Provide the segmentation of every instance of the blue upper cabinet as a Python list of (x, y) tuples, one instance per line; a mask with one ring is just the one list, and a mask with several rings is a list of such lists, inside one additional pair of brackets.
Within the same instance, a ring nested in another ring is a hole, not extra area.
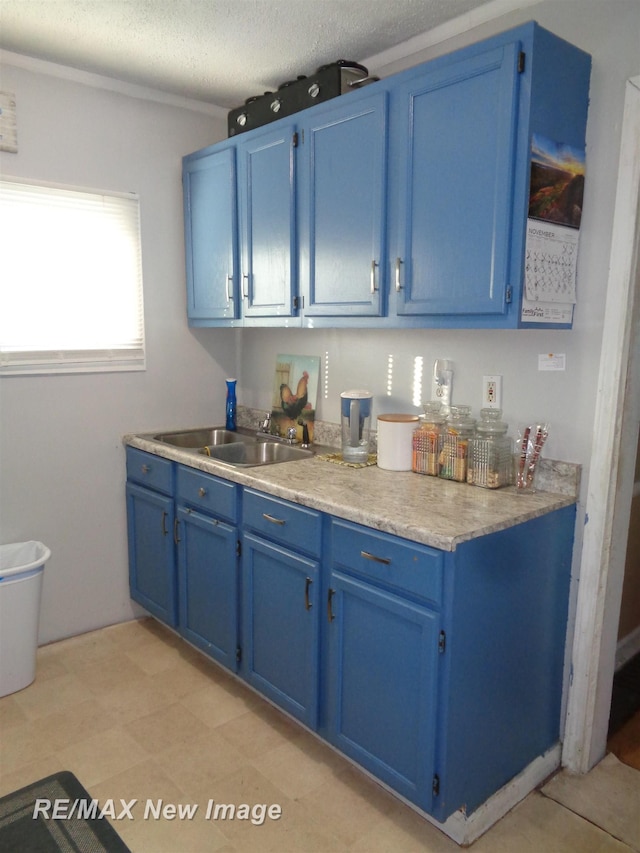
[(187, 314), (192, 325), (209, 325), (211, 321), (232, 322), (239, 317), (237, 249), (235, 148), (231, 146), (222, 146), (184, 159), (183, 176), (187, 294)]
[(242, 311), (244, 318), (290, 318), (298, 315), (295, 298), (297, 294), (296, 206), (296, 178), (297, 168), (296, 147), (298, 140), (295, 123), (279, 121), (277, 126), (247, 134), (238, 138), (237, 146), (241, 249), (241, 271)]
[(395, 93), (394, 130), (399, 163), (396, 200), (398, 232), (393, 268), (398, 315), (455, 315), (504, 314), (509, 283), (509, 235), (515, 148), (514, 144), (518, 71), (519, 44), (511, 44), (441, 67), (401, 86)]
[(301, 286), (304, 297), (304, 316), (312, 319), (308, 325), (314, 325), (315, 317), (356, 316), (381, 316), (385, 305), (386, 249), (387, 92), (378, 92), (374, 96), (343, 99), (320, 108), (305, 111), (300, 155), (302, 159), (300, 250)]
[(530, 323), (523, 314), (525, 259), (533, 141), (538, 136), (553, 146), (568, 146), (584, 153), (591, 57), (532, 22), (396, 75), (391, 95), (390, 133), (390, 316), (396, 317), (396, 325), (472, 328), (570, 327), (571, 322)]
[[(568, 295), (565, 310), (524, 301), (527, 252), (546, 252), (548, 246), (527, 246), (529, 200), (542, 169), (532, 173), (533, 146), (584, 153), (591, 63), (589, 55), (531, 22), (433, 60), (207, 149), (204, 153), (185, 158), (185, 210), (187, 218), (187, 273), (191, 324), (299, 325), (314, 327), (570, 328), (575, 270), (562, 271), (560, 289)], [(234, 152), (238, 163), (239, 232), (235, 223), (232, 193)], [(241, 275), (227, 259), (234, 256), (234, 239), (240, 239)], [(551, 188), (562, 196), (561, 168), (545, 174), (558, 177)], [(227, 206), (228, 222), (211, 233)], [(214, 190), (222, 172), (228, 179), (222, 191)], [(209, 157), (219, 151), (223, 167)], [(223, 264), (222, 246), (231, 243)], [(558, 272), (558, 264), (550, 263), (548, 273)]]

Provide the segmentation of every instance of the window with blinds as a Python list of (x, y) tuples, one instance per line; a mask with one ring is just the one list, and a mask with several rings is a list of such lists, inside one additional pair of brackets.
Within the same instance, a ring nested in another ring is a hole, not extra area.
[(142, 272), (140, 235), (139, 198), (131, 194), (117, 194), (29, 183), (21, 180), (1, 178), (0, 186), (0, 374), (26, 374), (142, 370), (145, 366)]

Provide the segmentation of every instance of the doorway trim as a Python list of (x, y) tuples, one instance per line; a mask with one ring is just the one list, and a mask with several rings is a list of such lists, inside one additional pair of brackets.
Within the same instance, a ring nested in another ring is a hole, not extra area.
[(622, 464), (630, 453), (630, 422), (635, 420), (637, 430), (640, 365), (639, 338), (638, 260), (640, 235), (640, 75), (626, 82), (619, 163), (602, 342), (581, 558), (571, 672), (562, 763), (574, 772), (586, 773), (605, 754), (610, 705), (633, 479), (633, 466)]

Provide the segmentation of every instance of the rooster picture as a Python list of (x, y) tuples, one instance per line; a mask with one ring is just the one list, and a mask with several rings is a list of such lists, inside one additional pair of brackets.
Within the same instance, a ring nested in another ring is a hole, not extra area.
[(280, 385), (280, 396), (282, 408), (285, 415), (293, 420), (297, 420), (308, 402), (308, 385), (309, 375), (307, 371), (304, 371), (297, 385), (296, 394), (292, 394), (291, 390), (285, 382)]
[(312, 436), (314, 423), (319, 381), (320, 365), (320, 358), (316, 356), (286, 355), (277, 355), (273, 389), (271, 418), (272, 432), (277, 435), (286, 436), (288, 430), (293, 426), (300, 436), (304, 425)]

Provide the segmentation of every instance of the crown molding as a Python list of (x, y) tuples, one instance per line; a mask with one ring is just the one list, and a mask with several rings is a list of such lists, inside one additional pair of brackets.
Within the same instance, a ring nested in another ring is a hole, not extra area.
[(428, 31), (419, 34), (393, 47), (362, 60), (363, 64), (370, 69), (378, 71), (395, 62), (406, 58), (441, 43), (481, 25), (514, 11), (538, 4), (541, 0), (491, 0), (485, 4)]
[(100, 89), (116, 92), (126, 96), (160, 103), (171, 106), (207, 114), (226, 121), (228, 110), (219, 106), (194, 99), (168, 93), (152, 88), (130, 83), (106, 76), (84, 71), (68, 66), (0, 49), (0, 65), (12, 66), (36, 73), (56, 77)]

